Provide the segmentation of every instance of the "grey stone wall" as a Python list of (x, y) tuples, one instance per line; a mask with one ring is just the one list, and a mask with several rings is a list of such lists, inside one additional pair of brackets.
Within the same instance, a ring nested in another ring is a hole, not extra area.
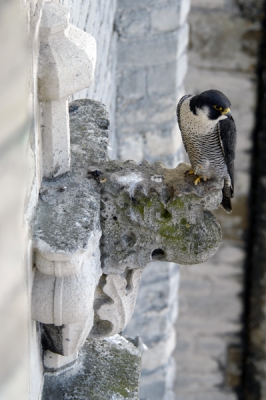
[(59, 2), (70, 9), (71, 17), (70, 22), (79, 28), (90, 34), (95, 38), (97, 45), (97, 60), (95, 74), (95, 79), (89, 88), (83, 90), (73, 96), (74, 99), (83, 98), (90, 98), (101, 102), (106, 105), (106, 108), (110, 116), (110, 147), (109, 154), (111, 158), (116, 158), (116, 142), (114, 130), (116, 87), (116, 64), (117, 52), (116, 48), (117, 34), (113, 29), (116, 12), (116, 6), (117, 0), (101, 0), (97, 1), (89, 0), (82, 1), (64, 0), (60, 0)]
[(134, 336), (138, 333), (147, 347), (142, 356), (142, 370), (140, 392), (140, 399), (166, 400), (174, 399), (173, 391), (173, 387), (175, 376), (175, 365), (172, 355), (176, 342), (176, 337), (174, 325), (178, 312), (178, 304), (177, 297), (179, 281), (179, 268), (176, 264), (164, 262), (153, 262), (146, 267), (143, 274), (136, 305), (135, 311), (129, 324), (123, 333), (124, 336)]
[(177, 333), (177, 346), (174, 355), (177, 367), (175, 385), (176, 399), (188, 400), (201, 399), (208, 400), (237, 399), (241, 384), (243, 349), (242, 341), (244, 304), (243, 294), (244, 288), (244, 274), (246, 251), (245, 237), (247, 228), (248, 198), (250, 181), (250, 153), (252, 145), (251, 135), (254, 124), (256, 101), (256, 77), (257, 49), (259, 37), (260, 24), (256, 21), (246, 20), (236, 7), (231, 2), (220, 0), (215, 2), (206, 0), (202, 1), (192, 0), (192, 6), (189, 18), (191, 35), (190, 39), (189, 66), (185, 84), (187, 93), (195, 93), (212, 88), (220, 90), (228, 96), (232, 104), (231, 109), (238, 131), (238, 138), (235, 167), (235, 194), (232, 214), (226, 215), (221, 208), (216, 214), (222, 226), (223, 236), (223, 243), (213, 259), (199, 266), (181, 267), (180, 278), (180, 314), (176, 325)]
[[(187, 58), (186, 51), (188, 40), (188, 27), (186, 20), (190, 2), (186, 0), (180, 1), (163, 1), (159, 0), (133, 1), (119, 0), (117, 11), (115, 28), (118, 34), (117, 51), (117, 92), (116, 115), (116, 132), (118, 144), (118, 157), (122, 160), (132, 159), (140, 164), (144, 159), (150, 162), (161, 161), (168, 167), (173, 168), (183, 159), (183, 150), (180, 133), (177, 126), (175, 109), (178, 100), (183, 94), (183, 82), (187, 67)], [(135, 312), (131, 321), (123, 334), (130, 337), (139, 334), (148, 348), (143, 354), (140, 399), (169, 400), (174, 398), (173, 385), (175, 374), (175, 364), (171, 356), (175, 346), (175, 331), (173, 325), (177, 316), (179, 271), (178, 266), (170, 263), (157, 262), (147, 266), (142, 277)]]
[(187, 68), (186, 49), (188, 38), (188, 26), (186, 22), (186, 17), (189, 7), (189, 1), (170, 1), (150, 0), (133, 2), (120, 0), (118, 4), (115, 27), (118, 35), (116, 131), (119, 148), (118, 155), (121, 160), (133, 159), (138, 163), (145, 159), (151, 162), (162, 161), (169, 167), (175, 166), (181, 159), (181, 145), (176, 123), (175, 111), (177, 99), (181, 95), (183, 79)]

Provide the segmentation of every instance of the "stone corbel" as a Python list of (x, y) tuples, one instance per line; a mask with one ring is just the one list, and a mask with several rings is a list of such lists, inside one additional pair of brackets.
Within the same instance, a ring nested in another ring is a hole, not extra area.
[(96, 43), (93, 37), (69, 23), (69, 10), (61, 5), (51, 2), (47, 2), (43, 4), (42, 16), (40, 26), (40, 43), (38, 73), (38, 95), (41, 102), (42, 120), (43, 174), (46, 178), (60, 175), (68, 171), (70, 167), (70, 146), (69, 127), (68, 104), (68, 97), (78, 91), (90, 85), (93, 79), (96, 60)]
[(53, 370), (73, 362), (86, 337), (97, 338), (112, 336), (122, 331), (132, 316), (142, 272), (148, 262), (160, 260), (186, 264), (203, 262), (215, 254), (221, 240), (220, 227), (210, 210), (218, 207), (221, 201), (222, 182), (208, 182), (195, 186), (192, 177), (186, 174), (189, 165), (183, 163), (171, 171), (160, 163), (150, 164), (145, 162), (138, 166), (133, 160), (123, 163), (116, 160), (110, 161), (107, 156), (108, 134), (108, 115), (100, 103), (90, 100), (79, 100), (70, 104), (71, 152), (71, 169), (68, 173), (53, 179), (43, 181), (35, 223), (35, 263), (36, 269), (32, 297), (32, 317), (43, 324), (44, 346), (46, 350), (46, 367)]

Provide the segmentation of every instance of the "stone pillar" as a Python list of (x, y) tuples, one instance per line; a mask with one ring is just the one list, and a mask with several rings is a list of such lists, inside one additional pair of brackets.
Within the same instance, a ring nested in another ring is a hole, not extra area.
[(114, 29), (114, 25), (116, 10), (117, 0), (99, 0), (95, 1), (87, 0), (59, 0), (60, 3), (69, 9), (70, 13), (70, 22), (77, 27), (90, 34), (95, 38), (97, 45), (97, 54), (101, 56), (96, 59), (95, 74), (95, 78), (90, 86), (74, 94), (72, 99), (82, 99), (87, 98), (96, 100), (105, 104), (110, 117), (109, 138), (109, 142), (108, 153), (111, 158), (116, 158), (116, 152), (117, 148), (115, 132), (116, 87), (116, 70), (117, 48), (117, 33)]
[(91, 36), (79, 29), (69, 23), (69, 10), (61, 5), (50, 2), (46, 2), (43, 7), (40, 28), (40, 50), (38, 70), (39, 101), (41, 101), (42, 115), (42, 142), (43, 164), (43, 175), (46, 177), (53, 177), (67, 172), (70, 167), (70, 140), (68, 110), (68, 97), (72, 94), (85, 87), (89, 86), (93, 79), (96, 60), (96, 46), (95, 39)]
[[(190, 5), (190, 0), (169, 1), (155, 0), (133, 1), (119, 0), (118, 4), (115, 28), (118, 34), (116, 134), (118, 143), (118, 157), (122, 160), (132, 159), (139, 163), (144, 159), (151, 162), (162, 161), (170, 168), (175, 167), (183, 158), (183, 150), (181, 138), (177, 124), (175, 111), (178, 100), (184, 94), (183, 83), (187, 68), (188, 25), (186, 21)], [(123, 334), (127, 336), (139, 334), (149, 349), (143, 354), (143, 368), (141, 382), (140, 398), (149, 398), (161, 400), (173, 398), (174, 364), (171, 355), (175, 346), (175, 334), (173, 325), (177, 316), (179, 271), (176, 265), (157, 261), (156, 266), (148, 265), (144, 272), (137, 301), (136, 310), (131, 321)]]
[(132, 2), (124, 0), (118, 0), (116, 23), (115, 27), (118, 33), (117, 84), (117, 98), (116, 131), (119, 149), (117, 154), (121, 160), (134, 159), (137, 163), (145, 159), (151, 162), (162, 161), (169, 167), (174, 167), (182, 159), (181, 150), (181, 138), (178, 132), (175, 114), (176, 103), (182, 92), (182, 86), (187, 67), (186, 48), (188, 41), (188, 27), (186, 20), (190, 2), (185, 0), (165, 2), (160, 0), (146, 0), (142, 2)]

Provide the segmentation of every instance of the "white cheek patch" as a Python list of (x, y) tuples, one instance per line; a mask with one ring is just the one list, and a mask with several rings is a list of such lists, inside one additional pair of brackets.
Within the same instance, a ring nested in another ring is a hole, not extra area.
[(209, 108), (206, 106), (202, 108), (197, 108), (196, 106), (196, 112), (198, 117), (204, 119), (202, 120), (207, 120), (209, 117)]

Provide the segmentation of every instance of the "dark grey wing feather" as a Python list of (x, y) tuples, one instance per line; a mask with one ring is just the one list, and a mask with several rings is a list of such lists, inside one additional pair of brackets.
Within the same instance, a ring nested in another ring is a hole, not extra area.
[(220, 140), (224, 156), (227, 167), (231, 180), (231, 197), (233, 197), (234, 189), (234, 164), (236, 144), (236, 138), (237, 140), (235, 122), (231, 116), (229, 116), (225, 119), (219, 121), (218, 126)]
[(187, 98), (191, 96), (192, 95), (184, 95), (180, 100), (178, 103), (176, 112), (177, 116), (177, 120), (179, 127), (182, 137), (184, 146), (187, 153), (187, 151), (186, 145), (182, 134), (181, 124), (180, 111), (183, 101)]

